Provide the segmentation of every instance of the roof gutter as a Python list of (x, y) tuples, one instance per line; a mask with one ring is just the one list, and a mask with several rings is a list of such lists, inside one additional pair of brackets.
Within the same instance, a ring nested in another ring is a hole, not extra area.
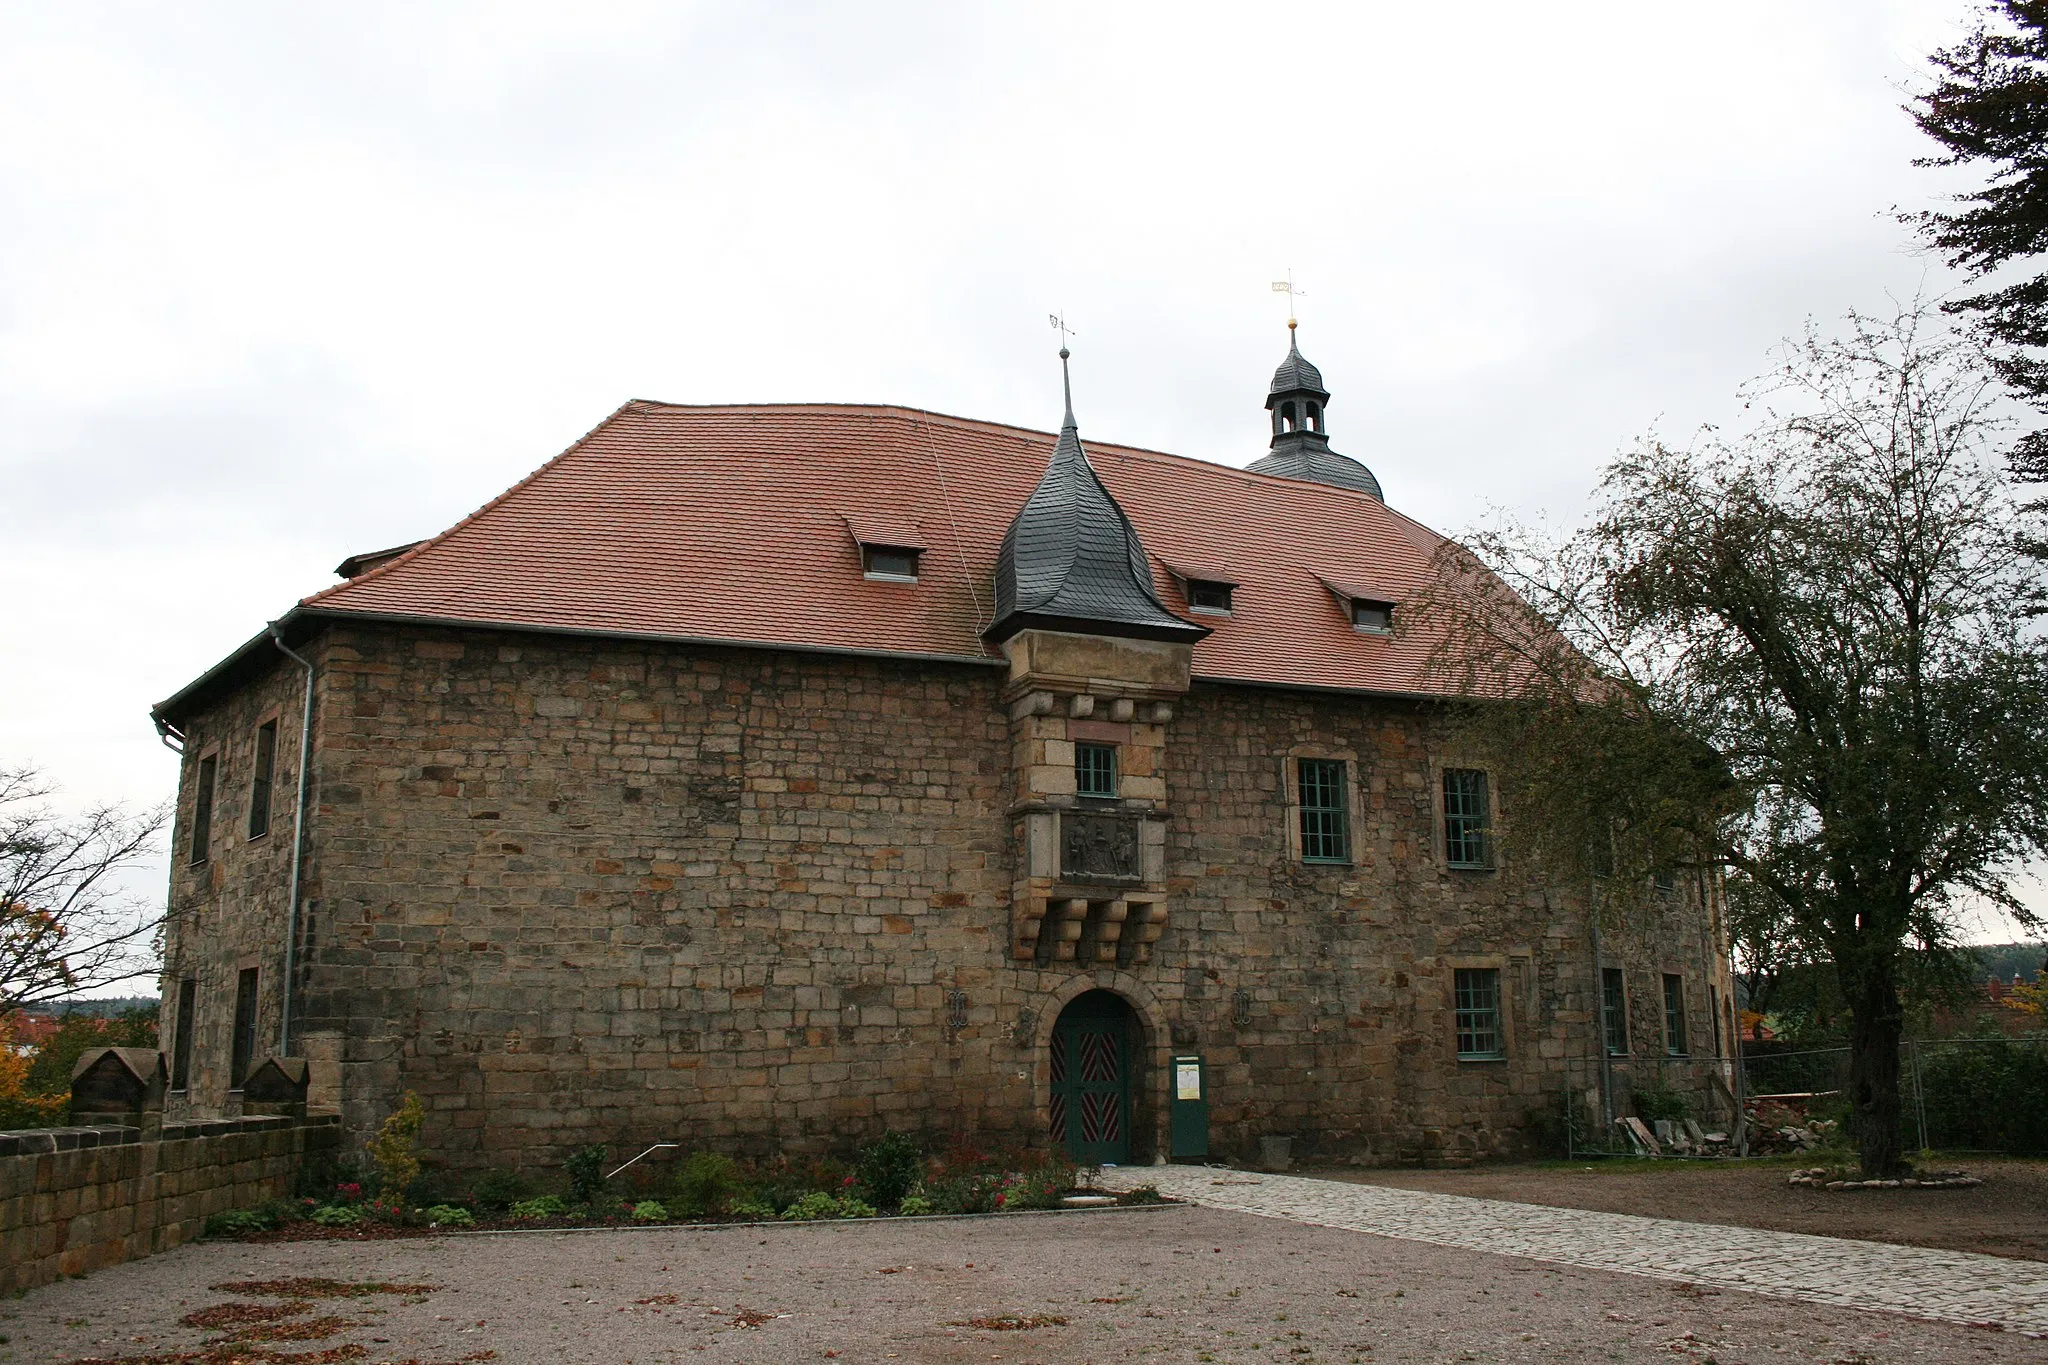
[[(268, 636), (278, 650), (305, 669), (305, 689), (298, 757), (298, 776), (294, 823), (293, 853), (288, 904), (288, 920), (285, 940), (278, 1049), (280, 1058), (290, 1056), (293, 996), (296, 968), (296, 946), (299, 939), (302, 878), (305, 854), (305, 824), (312, 759), (311, 745), (314, 710), (315, 667), (311, 660), (293, 651), (284, 641), (278, 620), (267, 625)], [(159, 718), (160, 730), (165, 723)]]

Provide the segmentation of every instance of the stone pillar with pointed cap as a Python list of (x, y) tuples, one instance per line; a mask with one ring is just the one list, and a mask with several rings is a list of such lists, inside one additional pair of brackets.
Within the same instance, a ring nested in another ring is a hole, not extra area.
[[(1169, 612), (1157, 593), (1149, 557), (1127, 515), (1097, 476), (1079, 439), (1064, 346), (1065, 415), (1047, 470), (1005, 534), (996, 565), (996, 617), (984, 635), (1007, 655), (1013, 743), (1011, 810), (1021, 859), (1013, 897), (1012, 956), (1021, 963), (1130, 966), (1147, 960), (1166, 920), (1164, 739), (1175, 699), (1189, 688), (1192, 646), (1210, 632)], [(1115, 747), (1115, 794), (1085, 795), (1076, 788), (1076, 745), (1091, 743)]]

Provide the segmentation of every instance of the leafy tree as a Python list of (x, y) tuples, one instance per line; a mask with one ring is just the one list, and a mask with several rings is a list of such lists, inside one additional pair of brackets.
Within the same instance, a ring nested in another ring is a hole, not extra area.
[[(1944, 151), (1916, 162), (1924, 166), (1976, 166), (1989, 172), (1986, 185), (1960, 197), (1954, 211), (1921, 213), (1914, 218), (1932, 246), (1977, 283), (2002, 270), (1998, 284), (1944, 305), (1951, 311), (1971, 316), (1995, 347), (1997, 371), (2018, 392), (2048, 411), (2048, 275), (2035, 264), (2048, 248), (2048, 0), (1995, 0), (1981, 8), (1975, 29), (1963, 42), (1932, 54), (1937, 83), (1914, 101), (1914, 120)], [(2048, 431), (2035, 431), (2015, 443), (2012, 470), (2022, 482), (2048, 483)], [(2038, 557), (2048, 553), (2048, 544), (2036, 529), (2027, 535), (2028, 548)], [(2027, 510), (2048, 512), (2048, 501), (2035, 501)], [(2033, 595), (2032, 609), (2042, 609), (2040, 595)]]
[(1810, 331), (1751, 392), (1765, 404), (1753, 431), (1676, 450), (1650, 438), (1609, 465), (1591, 523), (1559, 542), (1507, 525), (1443, 550), (1441, 584), (1423, 605), (1458, 644), (1441, 662), (1462, 671), (1468, 739), (1491, 749), (1513, 803), (1505, 836), (1554, 878), (1598, 886), (1606, 914), (1626, 914), (1659, 870), (1688, 866), (1727, 877), (1731, 909), (1791, 962), (1810, 952), (1831, 966), (1851, 1018), (1852, 1098), (1864, 1170), (1875, 1177), (1900, 1169), (1899, 1062), (1905, 995), (1921, 966), (1953, 958), (1958, 909), (1975, 897), (2035, 921), (2007, 886), (2010, 873), (2048, 846), (2048, 654), (2036, 629), (2013, 611), (2031, 568), (2011, 533), (2011, 488), (1998, 469), (1994, 384), (1971, 353), (1918, 307), (1882, 321), (1853, 315), (1841, 340)]
[(155, 938), (163, 916), (139, 899), (122, 895), (117, 886), (119, 873), (150, 858), (169, 814), (162, 808), (136, 814), (119, 805), (97, 805), (70, 819), (59, 816), (46, 802), (53, 789), (34, 769), (0, 770), (0, 1015), (156, 973), (158, 959)]
[(111, 1019), (81, 1012), (65, 1013), (55, 1032), (36, 1049), (25, 1076), (24, 1087), (29, 1094), (68, 1096), (72, 1071), (82, 1053), (103, 1046), (156, 1047), (158, 1040), (158, 1008), (153, 1005), (127, 1010)]

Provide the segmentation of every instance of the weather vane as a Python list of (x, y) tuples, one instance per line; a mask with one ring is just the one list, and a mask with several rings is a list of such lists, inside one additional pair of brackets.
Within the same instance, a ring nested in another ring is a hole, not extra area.
[(1062, 354), (1066, 353), (1066, 337), (1078, 334), (1065, 323), (1062, 313), (1049, 314), (1050, 325), (1061, 334), (1061, 348)]
[(1295, 315), (1294, 298), (1305, 297), (1305, 292), (1294, 287), (1290, 266), (1286, 279), (1272, 282), (1271, 291), (1289, 295), (1288, 308), (1289, 313), (1288, 324), (1290, 330), (1295, 329), (1299, 321)]

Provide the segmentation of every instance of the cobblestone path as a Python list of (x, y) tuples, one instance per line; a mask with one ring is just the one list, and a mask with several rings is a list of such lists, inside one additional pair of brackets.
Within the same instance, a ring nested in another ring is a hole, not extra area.
[(1103, 1184), (1112, 1189), (1152, 1183), (1163, 1193), (1215, 1208), (1444, 1246), (1821, 1303), (2048, 1334), (2048, 1264), (1993, 1256), (1729, 1226), (1685, 1222), (1279, 1175), (1176, 1166), (1105, 1170)]

